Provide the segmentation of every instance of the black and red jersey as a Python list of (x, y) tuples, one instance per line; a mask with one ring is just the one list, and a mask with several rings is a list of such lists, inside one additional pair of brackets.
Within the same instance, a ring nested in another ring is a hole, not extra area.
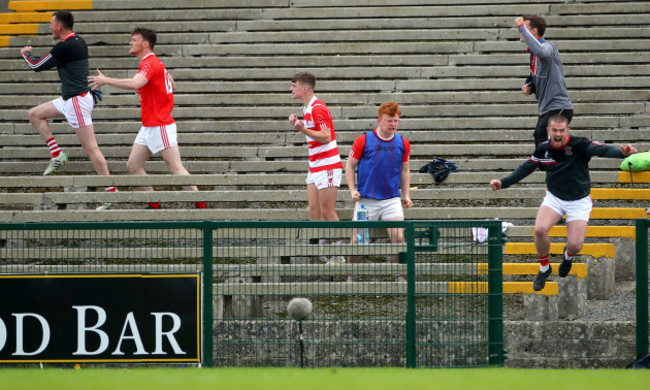
[(71, 32), (53, 47), (50, 52), (40, 58), (32, 56), (31, 51), (26, 51), (22, 56), (32, 70), (38, 72), (56, 67), (61, 81), (62, 97), (66, 100), (70, 98), (91, 91), (88, 82), (89, 70), (88, 49), (84, 40), (73, 32)]

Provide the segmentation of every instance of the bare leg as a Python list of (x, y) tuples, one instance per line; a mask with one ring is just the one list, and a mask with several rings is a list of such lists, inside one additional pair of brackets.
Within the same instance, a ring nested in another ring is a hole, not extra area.
[(562, 219), (562, 216), (558, 214), (549, 207), (545, 206), (541, 206), (538, 211), (535, 223), (534, 239), (537, 252), (539, 256), (544, 256), (549, 254), (550, 250), (550, 242), (549, 233), (550, 229)]
[(337, 187), (331, 187), (318, 190), (318, 197), (321, 216), (324, 221), (338, 221), (339, 219), (337, 214), (335, 208), (337, 197)]
[[(179, 149), (177, 144), (162, 151), (161, 155), (167, 166), (171, 174), (178, 175), (191, 175), (185, 168), (182, 163)], [(195, 186), (183, 186), (183, 189), (187, 191), (198, 191), (198, 188)]]
[(577, 255), (582, 249), (587, 229), (588, 221), (580, 220), (574, 220), (567, 223), (567, 248), (568, 252), (572, 255)]
[[(144, 163), (150, 158), (152, 154), (148, 147), (144, 145), (138, 144), (133, 144), (132, 148), (127, 164), (127, 169), (131, 175), (146, 175), (146, 171), (144, 169)], [(137, 190), (140, 191), (153, 191), (153, 187), (147, 186), (149, 187), (138, 187)]]
[(74, 130), (81, 143), (84, 152), (90, 160), (95, 170), (98, 175), (110, 175), (105, 159), (98, 146), (95, 136), (93, 125), (88, 125)]
[(32, 108), (29, 112), (28, 117), (30, 122), (39, 133), (44, 140), (46, 141), (53, 137), (53, 135), (48, 120), (50, 118), (64, 118), (64, 115), (57, 110), (52, 102), (50, 101)]
[[(395, 244), (404, 242), (404, 229), (400, 228), (387, 228), (387, 232), (390, 239), (391, 243)], [(398, 260), (398, 255), (392, 255), (392, 262), (397, 264)], [(402, 221), (405, 219), (401, 217), (399, 218), (390, 219), (390, 221)]]
[(319, 198), (319, 191), (313, 182), (307, 185), (308, 209), (311, 221), (319, 221), (323, 220), (321, 213), (320, 203)]

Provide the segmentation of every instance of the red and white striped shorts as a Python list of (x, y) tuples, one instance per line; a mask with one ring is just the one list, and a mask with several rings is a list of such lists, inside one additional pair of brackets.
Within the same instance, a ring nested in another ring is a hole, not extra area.
[(51, 101), (57, 110), (64, 115), (71, 127), (76, 129), (85, 126), (92, 125), (92, 113), (94, 105), (94, 100), (91, 93), (85, 93), (85, 94), (72, 97), (66, 100), (60, 97)]
[(148, 127), (142, 126), (137, 135), (134, 144), (139, 144), (147, 146), (152, 153), (155, 154), (171, 147), (177, 145), (177, 128), (175, 123), (159, 126)]

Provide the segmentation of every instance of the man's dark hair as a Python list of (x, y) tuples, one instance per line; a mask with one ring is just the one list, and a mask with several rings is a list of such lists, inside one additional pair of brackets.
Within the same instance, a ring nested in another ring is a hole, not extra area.
[(149, 42), (150, 49), (153, 50), (157, 40), (157, 35), (155, 31), (151, 29), (145, 28), (136, 27), (132, 32), (131, 35), (135, 35), (137, 34), (142, 36), (143, 40)]
[(66, 29), (73, 30), (74, 20), (72, 13), (68, 11), (62, 10), (60, 10), (55, 12), (54, 11), (53, 15), (57, 21), (61, 23)]
[(313, 91), (315, 89), (316, 81), (316, 77), (312, 74), (308, 72), (301, 72), (296, 74), (292, 77), (292, 82), (296, 82), (301, 84), (302, 85), (309, 85)]
[(529, 21), (530, 27), (531, 29), (536, 28), (540, 37), (544, 36), (547, 24), (546, 25), (546, 20), (542, 17), (538, 15), (534, 15), (528, 14), (527, 15), (523, 15), (523, 19)]

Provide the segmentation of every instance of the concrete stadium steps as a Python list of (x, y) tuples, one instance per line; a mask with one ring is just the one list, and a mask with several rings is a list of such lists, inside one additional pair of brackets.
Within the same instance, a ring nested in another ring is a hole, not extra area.
[[(195, 68), (199, 69), (212, 68), (217, 72), (223, 69), (235, 68), (239, 69), (256, 68), (263, 64), (267, 66), (281, 68), (324, 67), (379, 66), (466, 66), (493, 65), (502, 66), (509, 65), (517, 69), (522, 68), (522, 53), (518, 52), (511, 54), (496, 54), (486, 55), (473, 53), (441, 55), (419, 54), (395, 56), (373, 55), (342, 55), (330, 56), (306, 55), (298, 56), (289, 54), (272, 56), (230, 56), (226, 57), (210, 56), (194, 57), (190, 60), (182, 57), (165, 57), (164, 60), (167, 67), (172, 70), (186, 68)], [(641, 48), (636, 51), (567, 53), (562, 55), (562, 60), (565, 67), (570, 68), (584, 65), (631, 64), (643, 64), (648, 55), (648, 51)], [(97, 68), (115, 70), (117, 76), (132, 74), (135, 72), (134, 67), (137, 63), (135, 58), (121, 57), (90, 57), (90, 69)], [(10, 70), (25, 71), (25, 64), (16, 60), (14, 56), (0, 58), (0, 70)], [(5, 49), (6, 54), (14, 54), (22, 46), (15, 43), (13, 49)], [(43, 50), (49, 49), (50, 43)]]
[[(92, 202), (106, 202), (123, 203), (144, 202), (150, 199), (162, 202), (167, 201), (174, 202), (203, 200), (213, 202), (229, 203), (236, 202), (257, 202), (261, 203), (288, 202), (305, 202), (307, 192), (303, 189), (297, 190), (267, 190), (263, 192), (252, 190), (240, 190), (236, 191), (220, 190), (202, 191), (198, 193), (179, 191), (172, 191), (167, 193), (163, 191), (153, 192), (129, 191), (126, 187), (120, 187), (122, 191), (115, 193), (91, 192), (83, 191), (66, 192), (6, 192), (0, 193), (0, 204), (18, 203), (39, 206), (43, 204), (70, 204)], [(541, 187), (535, 188), (514, 188), (507, 191), (491, 191), (487, 185), (482, 188), (441, 188), (437, 186), (433, 188), (411, 189), (411, 198), (415, 201), (438, 200), (462, 200), (479, 201), (483, 203), (496, 200), (531, 200), (538, 204), (544, 195), (545, 189)], [(597, 208), (599, 199), (639, 199), (645, 201), (650, 200), (650, 192), (642, 189), (628, 190), (622, 189), (619, 195), (612, 195), (617, 193), (618, 189), (600, 188), (594, 189), (592, 197)], [(347, 206), (352, 206), (346, 192), (339, 195), (338, 201)], [(18, 184), (31, 191), (35, 191), (38, 187), (25, 182)], [(42, 187), (52, 191), (54, 187)], [(62, 184), (54, 183), (58, 188)]]
[[(294, 145), (301, 146), (304, 142), (304, 137), (301, 133), (280, 129), (285, 126), (285, 121), (279, 121), (273, 126), (277, 131), (255, 131), (230, 133), (225, 131), (216, 131), (208, 125), (218, 122), (202, 123), (202, 128), (194, 129), (201, 132), (188, 131), (195, 125), (185, 122), (177, 122), (180, 129), (180, 145), (196, 146), (201, 145), (217, 146), (224, 145)], [(459, 145), (476, 143), (497, 142), (510, 145), (527, 144), (532, 137), (531, 130), (504, 130), (497, 132), (474, 130), (466, 130), (461, 133), (448, 130), (425, 131), (419, 130), (400, 130), (401, 134), (408, 138), (412, 143), (439, 144), (458, 143)], [(8, 150), (14, 148), (30, 148), (40, 149), (42, 157), (47, 157), (47, 152), (42, 150), (44, 142), (31, 126), (23, 124), (13, 131), (10, 126), (0, 133), (0, 143)], [(588, 137), (601, 143), (619, 144), (630, 142), (637, 144), (645, 142), (647, 130), (635, 129), (613, 131), (609, 130), (571, 130), (573, 135)], [(105, 147), (122, 145), (130, 148), (134, 134), (141, 124), (133, 122), (120, 124), (110, 128), (114, 132), (108, 133), (107, 125), (96, 124), (96, 137), (100, 145)], [(51, 126), (55, 134), (60, 128), (61, 132), (56, 138), (60, 146), (80, 146), (79, 141), (75, 135), (65, 133), (64, 125), (60, 123)], [(350, 145), (362, 132), (347, 130), (336, 130), (338, 146)], [(598, 168), (620, 166), (616, 160), (606, 159), (594, 159), (590, 166)], [(412, 165), (417, 165), (417, 159), (413, 159)], [(527, 157), (522, 154), (519, 162)], [(6, 128), (1, 124), (0, 129)], [(298, 157), (304, 157), (301, 153)]]
[[(500, 143), (509, 134), (514, 134), (510, 130), (526, 131), (532, 143), (532, 131), (529, 117), (507, 117), (467, 118), (461, 117), (443, 118), (403, 118), (401, 125), (402, 131), (419, 130), (430, 131), (432, 142), (438, 142), (437, 132), (453, 131), (460, 138), (458, 142), (462, 142), (466, 129), (485, 133), (485, 137), (473, 139), (482, 142), (490, 139)], [(576, 117), (571, 124), (571, 128), (581, 135), (601, 134), (597, 139), (603, 142), (614, 141), (618, 143), (627, 142), (627, 131), (634, 131), (634, 137), (629, 141), (648, 141), (642, 137), (645, 127), (650, 126), (650, 115), (639, 115), (631, 117)], [(278, 131), (289, 134), (298, 134), (287, 127), (288, 121), (283, 117), (270, 120), (259, 119), (255, 120), (220, 118), (213, 120), (199, 120), (185, 119), (177, 121), (181, 137), (183, 132), (240, 133)], [(134, 138), (142, 124), (131, 119), (127, 120), (118, 120), (114, 122), (96, 122), (96, 132), (100, 134), (105, 133), (128, 133)], [(355, 130), (358, 135), (377, 127), (376, 119), (337, 119), (335, 126), (337, 134), (342, 131)], [(34, 134), (35, 129), (25, 120), (0, 123), (0, 131), (4, 134)], [(63, 135), (70, 132), (69, 126), (57, 120), (51, 125), (54, 132)], [(287, 108), (287, 113), (299, 112), (299, 107)], [(524, 154), (520, 154), (521, 158), (529, 157)], [(445, 141), (454, 142), (453, 137)]]
[[(289, 79), (297, 70), (314, 70), (319, 80), (316, 94), (331, 105), (341, 154), (345, 157), (355, 136), (376, 126), (376, 105), (388, 100), (397, 100), (403, 108), (402, 132), (413, 142), (412, 162), (414, 197), (422, 204), (463, 201), (521, 203), (515, 210), (533, 210), (543, 186), (543, 176), (535, 173), (515, 189), (492, 194), (485, 183), (514, 169), (532, 152), (531, 129), (537, 109), (535, 100), (522, 98), (519, 89), (527, 72), (527, 55), (513, 26), (513, 5), (499, 0), (466, 0), (451, 3), (443, 0), (406, 0), (397, 5), (386, 0), (334, 0), (324, 4), (314, 0), (211, 1), (191, 0), (167, 4), (163, 10), (153, 1), (94, 0), (92, 9), (75, 11), (77, 31), (90, 43), (91, 64), (116, 77), (131, 77), (138, 62), (127, 55), (129, 32), (135, 25), (148, 25), (159, 30), (160, 38), (155, 52), (163, 58), (177, 81), (175, 116), (179, 123), (181, 151), (189, 172), (212, 174), (191, 176), (210, 190), (202, 194), (221, 204), (228, 190), (291, 190), (290, 202), (299, 203), (304, 193), (305, 146), (303, 137), (290, 129), (285, 118), (300, 107), (288, 94)], [(549, 18), (548, 38), (559, 45), (576, 114), (572, 126), (573, 132), (608, 144), (632, 143), (641, 150), (650, 148), (650, 116), (646, 111), (650, 78), (645, 42), (650, 33), (650, 4), (638, 1), (589, 1), (583, 4), (526, 0), (517, 4), (515, 13), (541, 13)], [(58, 89), (56, 72), (35, 73), (26, 71), (16, 52), (28, 43), (45, 52), (53, 43), (46, 23), (41, 23), (35, 36), (12, 36), (8, 48), (0, 48), (0, 108), (3, 114), (0, 120), (0, 175), (40, 175), (47, 161), (47, 150), (26, 119), (28, 108), (53, 97)], [(129, 92), (106, 87), (104, 100), (94, 111), (97, 138), (113, 173), (125, 173), (125, 162), (135, 133), (140, 126), (137, 99)], [(34, 193), (25, 193), (5, 179), (3, 200), (21, 200), (34, 207), (39, 202), (62, 204), (82, 198), (101, 200), (103, 193), (40, 193), (61, 190), (48, 185), (50, 178), (34, 177)], [(648, 180), (644, 175), (616, 173), (619, 161), (604, 159), (591, 160), (593, 185), (643, 190)], [(93, 171), (66, 124), (56, 123), (52, 126), (59, 142), (73, 159), (61, 173), (83, 176)], [(596, 200), (596, 218), (637, 215), (644, 196), (633, 199), (605, 198)], [(437, 188), (429, 175), (414, 172), (435, 156), (459, 163), (459, 172), (453, 174)], [(475, 212), (481, 217), (495, 212), (486, 208), (427, 208), (423, 215), (445, 218)], [(118, 176), (88, 180), (76, 187), (98, 187), (111, 182), (126, 184), (131, 178)], [(56, 5), (50, 2), (18, 2), (28, 23), (27, 14)], [(140, 194), (122, 190), (117, 196), (126, 208), (141, 200)], [(185, 194), (159, 191), (155, 196), (174, 204)], [(167, 173), (164, 164), (156, 157), (146, 168), (153, 173)], [(168, 181), (143, 177), (163, 187), (176, 186), (183, 181)], [(245, 192), (239, 202), (261, 203)], [(179, 25), (188, 33), (177, 34)], [(304, 217), (304, 209), (294, 214)], [(224, 208), (221, 216), (232, 212)], [(131, 15), (125, 24), (124, 13)]]
[[(209, 186), (290, 186), (294, 185), (301, 186), (303, 191), (305, 174), (277, 173), (271, 174), (259, 173), (239, 174), (226, 173), (222, 174), (197, 174), (189, 176), (161, 175), (136, 176), (124, 175), (101, 176), (91, 175), (71, 176), (67, 175), (47, 176), (1, 176), (4, 188), (36, 188), (40, 187), (63, 188), (75, 188), (114, 186), (123, 187), (146, 186), (181, 186), (186, 185)], [(439, 188), (446, 188), (448, 184), (472, 185), (479, 184), (487, 190), (489, 181), (497, 175), (504, 175), (493, 172), (477, 172), (471, 173), (457, 172), (452, 174), (443, 182)], [(630, 176), (628, 172), (594, 172), (591, 180), (598, 183), (630, 183)], [(647, 185), (650, 181), (650, 172), (632, 172), (631, 176), (635, 184), (639, 186), (642, 194), (635, 199), (645, 199), (647, 192)], [(527, 185), (535, 185), (538, 191), (543, 189), (544, 175), (540, 172), (534, 172), (521, 183)], [(432, 177), (428, 174), (412, 173), (412, 186), (427, 185), (434, 185)], [(495, 194), (506, 194), (512, 191), (521, 191), (523, 186), (516, 186), (509, 189), (497, 192)], [(624, 190), (622, 197), (616, 199), (626, 199), (627, 194)], [(607, 193), (598, 192), (604, 200)]]
[[(192, 207), (188, 200), (187, 209), (146, 210), (142, 209), (124, 209), (110, 210), (98, 212), (93, 210), (46, 210), (42, 211), (4, 210), (0, 211), (0, 220), (13, 223), (50, 222), (96, 222), (119, 221), (158, 221), (181, 220), (195, 221), (206, 220), (290, 220), (297, 221), (310, 219), (306, 209), (286, 208), (237, 208), (233, 209), (215, 208), (199, 210)], [(446, 219), (461, 220), (470, 217), (474, 219), (490, 219), (499, 218), (507, 221), (521, 218), (531, 220), (535, 218), (538, 207), (445, 207), (421, 208), (405, 210), (405, 219)], [(601, 209), (595, 208), (592, 214), (592, 219), (627, 219), (646, 218), (643, 208), (615, 209)], [(351, 208), (337, 209), (337, 213), (342, 220), (351, 220), (352, 214)]]
[[(286, 276), (306, 276), (326, 273), (330, 275), (341, 275), (346, 276), (352, 273), (356, 275), (385, 275), (406, 274), (406, 264), (388, 263), (349, 263), (332, 265), (326, 264), (213, 264), (212, 271), (222, 277), (263, 277)], [(2, 263), (0, 269), (4, 273), (18, 273), (25, 269), (38, 273), (75, 273), (96, 272), (100, 270), (107, 273), (118, 273), (124, 270), (124, 264), (99, 263), (95, 264), (76, 264), (56, 265), (32, 263), (28, 264), (16, 264)], [(445, 275), (463, 272), (474, 273), (478, 270), (478, 275), (487, 275), (488, 263), (431, 263), (427, 264), (417, 263), (414, 268), (417, 274)], [(503, 276), (530, 275), (536, 275), (539, 270), (539, 263), (502, 263)], [(202, 264), (193, 263), (189, 264), (164, 264), (172, 272), (200, 272), (203, 268)], [(588, 277), (588, 265), (584, 263), (575, 263), (568, 274), (581, 279)], [(134, 272), (155, 273), (160, 265), (155, 264), (128, 264)], [(71, 252), (72, 257), (80, 253), (79, 259), (87, 258), (102, 259), (97, 252), (86, 251), (83, 254), (78, 250)], [(3, 250), (5, 258), (19, 258), (23, 256), (17, 250)], [(38, 251), (45, 251), (52, 248), (38, 248), (31, 251), (37, 259), (43, 256)], [(553, 275), (557, 275), (558, 263), (552, 263)], [(66, 251), (58, 251), (53, 257), (67, 255)], [(146, 259), (147, 253), (143, 248), (141, 257)], [(123, 257), (123, 253), (115, 252), (114, 257)], [(219, 251), (221, 247), (214, 247), (212, 251)], [(140, 252), (138, 248), (134, 248), (133, 252)]]

